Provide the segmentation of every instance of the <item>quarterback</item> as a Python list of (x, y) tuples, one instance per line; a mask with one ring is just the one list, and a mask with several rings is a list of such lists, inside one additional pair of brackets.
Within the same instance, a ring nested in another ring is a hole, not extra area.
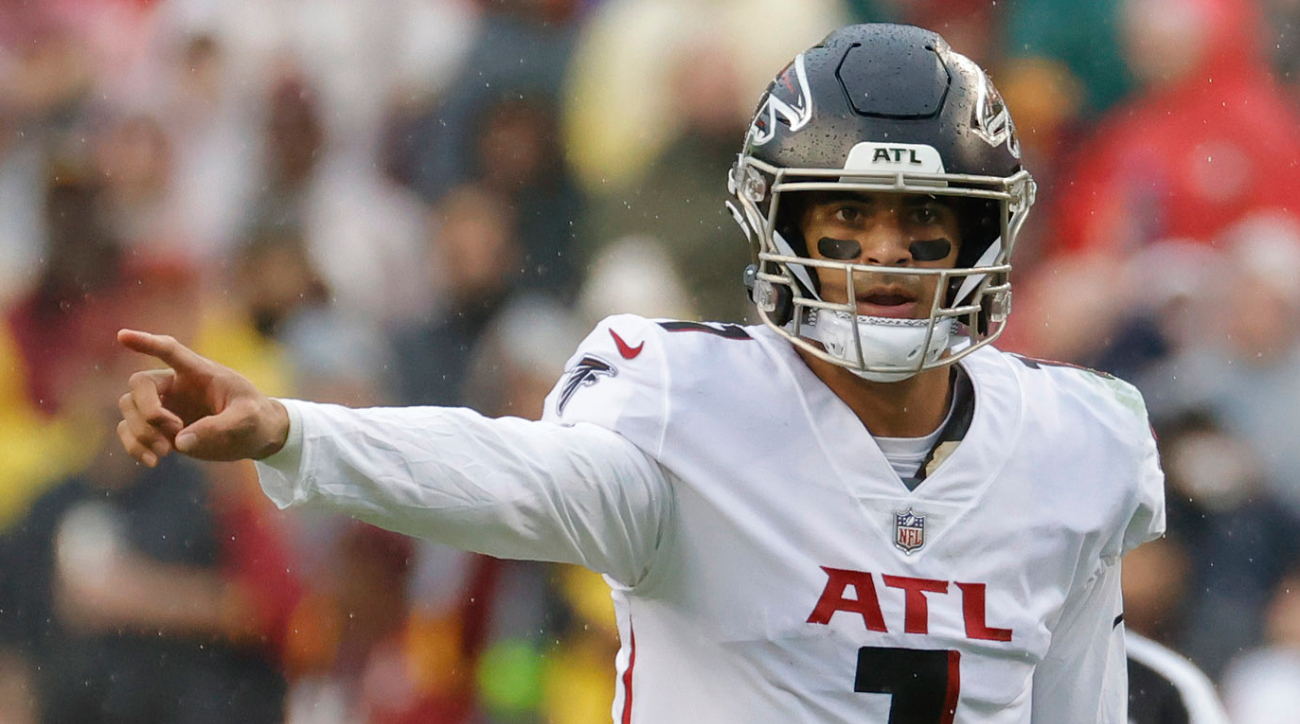
[(762, 323), (753, 326), (611, 317), (600, 324), (573, 355), (539, 423), (442, 408), (357, 409), (267, 398), (240, 375), (198, 356), (169, 337), (124, 330), (119, 341), (168, 365), (131, 376), (118, 430), (127, 451), (149, 466), (173, 450), (204, 460), (256, 459), (263, 489), (278, 505), (344, 512), (380, 526), (497, 556), (579, 563), (603, 574), (613, 590), (621, 637), (613, 718), (623, 724), (802, 722), (1120, 724), (1126, 721), (1126, 665), (1120, 580), (1120, 556), (1164, 529), (1163, 480), (1142, 400), (1133, 387), (1103, 374), (1003, 353), (992, 346), (1010, 312), (1010, 257), (1035, 194), (1009, 113), (984, 71), (931, 32), (908, 26), (862, 25), (841, 29), (794, 59), (766, 90), (729, 176), (730, 210), (754, 248), (754, 263), (743, 275)]

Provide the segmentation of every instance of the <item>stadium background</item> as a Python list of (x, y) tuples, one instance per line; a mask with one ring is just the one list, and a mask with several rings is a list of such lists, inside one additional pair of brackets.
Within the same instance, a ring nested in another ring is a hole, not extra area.
[(602, 581), (581, 570), (471, 556), (334, 518), (278, 514), (259, 495), (250, 465), (167, 464), (150, 473), (126, 460), (112, 433), (125, 377), (141, 363), (113, 345), (120, 325), (168, 332), (247, 374), (270, 393), (351, 404), (453, 404), (533, 418), (568, 354), (595, 320), (614, 311), (739, 321), (748, 313), (739, 280), (748, 249), (722, 208), (725, 174), (762, 88), (791, 56), (845, 21), (895, 20), (930, 26), (988, 69), (1012, 108), (1041, 199), (1015, 256), (1016, 306), (1004, 348), (1108, 370), (1138, 384), (1148, 399), (1169, 475), (1170, 535), (1126, 560), (1127, 625), (1188, 655), (1216, 679), (1236, 722), (1289, 721), (1300, 708), (1300, 426), (1300, 2), (1294, 0), (354, 0), (3, 0), (0, 12), (0, 721), (286, 721), (290, 723), (608, 722), (616, 639)]

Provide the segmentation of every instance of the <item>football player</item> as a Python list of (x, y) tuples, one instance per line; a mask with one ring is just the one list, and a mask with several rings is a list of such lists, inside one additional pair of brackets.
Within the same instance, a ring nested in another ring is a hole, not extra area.
[(613, 591), (622, 642), (613, 715), (618, 722), (1124, 723), (1126, 678), (1119, 568), (1122, 554), (1163, 530), (1162, 478), (1142, 399), (1132, 387), (1102, 374), (1001, 353), (992, 346), (1010, 311), (1010, 255), (1035, 194), (1008, 111), (984, 71), (933, 33), (904, 25), (862, 25), (843, 28), (795, 58), (766, 90), (729, 178), (732, 210), (756, 252), (745, 277), (763, 323), (749, 327), (616, 316), (602, 322), (574, 354), (539, 423), (442, 408), (352, 409), (264, 397), (239, 375), (196, 355), (170, 338), (123, 330), (120, 341), (169, 365), (131, 376), (119, 431), (127, 450), (148, 465), (174, 450), (205, 460), (255, 458), (265, 492), (280, 506), (337, 510), (391, 529), (498, 556), (573, 562), (604, 574)]

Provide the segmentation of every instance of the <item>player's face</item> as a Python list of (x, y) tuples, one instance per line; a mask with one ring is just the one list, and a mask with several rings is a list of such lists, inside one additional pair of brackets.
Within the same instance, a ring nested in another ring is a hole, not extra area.
[[(951, 203), (942, 197), (914, 194), (835, 192), (811, 192), (803, 207), (801, 229), (813, 259), (896, 268), (953, 268), (962, 242), (957, 212)], [(929, 316), (939, 276), (935, 275), (917, 275), (856, 272), (853, 281), (859, 315), (901, 318), (924, 318)], [(842, 303), (848, 302), (848, 285), (844, 269), (817, 267), (821, 295), (827, 302)]]

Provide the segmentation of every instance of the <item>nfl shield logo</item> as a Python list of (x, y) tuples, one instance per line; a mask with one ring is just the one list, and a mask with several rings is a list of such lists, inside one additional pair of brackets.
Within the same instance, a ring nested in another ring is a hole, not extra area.
[(895, 545), (900, 549), (909, 554), (921, 548), (925, 542), (925, 516), (917, 515), (910, 507), (904, 512), (894, 512), (894, 519)]

